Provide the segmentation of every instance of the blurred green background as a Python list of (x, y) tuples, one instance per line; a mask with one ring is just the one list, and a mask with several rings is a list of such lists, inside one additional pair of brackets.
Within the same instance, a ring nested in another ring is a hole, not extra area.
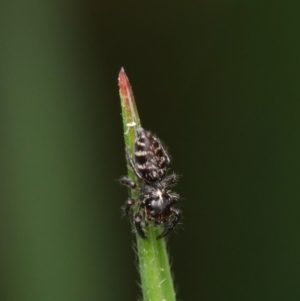
[(173, 169), (183, 177), (176, 190), (182, 195), (183, 224), (169, 238), (169, 247), (179, 300), (300, 300), (299, 186), (300, 66), (300, 5), (298, 1), (74, 1), (4, 1), (0, 2), (0, 131), (1, 135), (0, 200), (0, 300), (19, 301), (70, 300), (136, 300), (140, 295), (131, 230), (128, 221), (121, 217), (120, 208), (126, 199), (127, 191), (116, 180), (126, 172), (117, 80), (119, 69), (124, 66), (133, 87), (143, 126), (157, 134), (167, 145), (173, 158)]

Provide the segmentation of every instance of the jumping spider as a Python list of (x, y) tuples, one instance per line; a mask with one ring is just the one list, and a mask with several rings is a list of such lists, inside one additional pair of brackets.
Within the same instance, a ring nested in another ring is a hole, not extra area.
[(132, 208), (137, 206), (138, 210), (134, 215), (134, 223), (137, 233), (143, 238), (147, 238), (144, 229), (151, 221), (156, 226), (163, 226), (163, 232), (156, 237), (159, 239), (167, 235), (176, 225), (179, 221), (181, 216), (181, 211), (173, 206), (179, 202), (179, 195), (167, 189), (178, 183), (178, 176), (174, 174), (167, 176), (167, 171), (170, 166), (171, 162), (169, 155), (159, 139), (147, 131), (140, 127), (137, 131), (137, 138), (135, 142), (135, 147), (134, 160), (128, 150), (126, 150), (126, 156), (129, 163), (139, 181), (139, 185), (135, 184), (130, 178), (125, 176), (120, 179), (120, 183), (131, 189), (139, 191), (140, 195), (138, 199), (128, 199), (123, 207), (126, 215), (131, 216)]

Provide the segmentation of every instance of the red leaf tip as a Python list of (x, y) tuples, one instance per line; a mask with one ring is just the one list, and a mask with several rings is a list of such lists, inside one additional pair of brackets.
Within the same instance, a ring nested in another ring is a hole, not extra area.
[(118, 81), (119, 81), (120, 93), (124, 96), (122, 97), (128, 98), (129, 95), (132, 94), (132, 91), (130, 83), (128, 78), (123, 67), (122, 67), (120, 71)]

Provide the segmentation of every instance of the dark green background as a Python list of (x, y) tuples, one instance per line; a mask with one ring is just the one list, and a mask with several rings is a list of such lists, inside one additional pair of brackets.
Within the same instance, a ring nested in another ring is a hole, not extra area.
[(127, 196), (127, 191), (115, 181), (126, 172), (117, 79), (120, 68), (124, 67), (132, 83), (143, 126), (156, 133), (168, 146), (174, 159), (173, 169), (183, 177), (176, 190), (182, 195), (183, 223), (169, 239), (169, 245), (179, 300), (300, 300), (300, 245), (299, 241), (300, 189), (299, 131), (300, 123), (300, 5), (298, 1), (23, 1), (3, 0), (0, 4), (0, 131), (1, 139), (0, 200), (0, 299), (12, 301), (77, 300), (136, 300), (140, 294), (129, 222), (121, 216), (120, 208)]

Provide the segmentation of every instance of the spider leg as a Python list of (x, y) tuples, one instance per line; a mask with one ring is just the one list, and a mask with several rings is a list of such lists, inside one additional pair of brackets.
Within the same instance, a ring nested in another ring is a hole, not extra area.
[(169, 187), (175, 186), (178, 182), (179, 180), (179, 176), (173, 173), (173, 174), (170, 175), (163, 179), (160, 184), (164, 187), (164, 188)]
[(179, 194), (178, 194), (174, 192), (169, 192), (168, 190), (168, 194), (170, 198), (170, 199), (172, 202), (173, 203), (178, 203), (180, 198)]
[(181, 211), (179, 209), (171, 208), (172, 213), (171, 214), (169, 223), (166, 224), (163, 232), (156, 238), (157, 240), (162, 238), (166, 236), (176, 225), (179, 221), (181, 217)]
[(129, 177), (125, 176), (123, 176), (119, 181), (122, 185), (126, 186), (131, 189), (136, 190), (140, 190), (140, 187), (137, 186), (136, 183), (133, 182)]
[(137, 212), (136, 214), (135, 212), (134, 218), (134, 222), (137, 233), (144, 239), (148, 238), (147, 237), (145, 233), (144, 228), (143, 216), (141, 212)]
[(123, 205), (122, 208), (123, 211), (127, 217), (130, 215), (130, 212), (133, 206), (135, 205), (136, 201), (133, 199), (128, 199), (125, 203), (124, 207)]

